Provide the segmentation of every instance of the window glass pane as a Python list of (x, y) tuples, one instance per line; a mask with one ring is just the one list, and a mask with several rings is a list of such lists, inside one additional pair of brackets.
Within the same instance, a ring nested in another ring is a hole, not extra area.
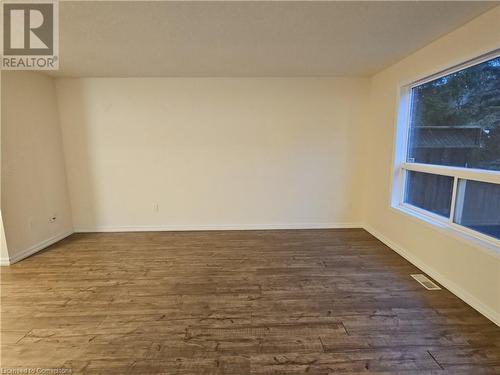
[(491, 236), (500, 239), (500, 185), (489, 183), (460, 179), (458, 185), (454, 221), (457, 223), (477, 231)]
[(453, 185), (454, 179), (451, 177), (411, 171), (407, 171), (406, 180), (405, 197), (404, 202), (445, 217), (449, 217), (450, 213)]
[(413, 88), (410, 121), (408, 162), (412, 162), (493, 170), (500, 170), (500, 57), (476, 65), (456, 72)]

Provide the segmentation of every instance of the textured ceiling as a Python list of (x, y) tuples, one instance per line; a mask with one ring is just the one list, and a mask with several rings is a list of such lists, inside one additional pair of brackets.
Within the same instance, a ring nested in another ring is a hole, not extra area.
[(59, 76), (107, 76), (112, 77), (145, 76), (155, 77), (164, 76), (368, 76), (395, 62), (498, 4), (494, 2), (328, 2), (208, 2), (144, 2), (69, 1), (60, 3), (60, 71), (51, 74)]

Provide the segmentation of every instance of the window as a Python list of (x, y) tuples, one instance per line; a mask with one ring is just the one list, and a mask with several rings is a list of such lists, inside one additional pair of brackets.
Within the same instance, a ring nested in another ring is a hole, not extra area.
[(405, 199), (404, 202), (445, 217), (449, 217), (451, 210), (452, 193), (454, 181), (452, 177), (413, 171), (409, 170), (406, 175)]
[(393, 194), (393, 206), (448, 227), (495, 244), (500, 245), (500, 56), (498, 51), (403, 88), (400, 107), (396, 153), (396, 175)]
[(490, 235), (496, 238), (500, 238), (500, 222), (499, 218), (500, 212), (500, 184), (495, 184), (463, 179), (459, 179), (457, 195), (457, 204), (454, 215), (454, 222), (475, 230), (484, 234)]

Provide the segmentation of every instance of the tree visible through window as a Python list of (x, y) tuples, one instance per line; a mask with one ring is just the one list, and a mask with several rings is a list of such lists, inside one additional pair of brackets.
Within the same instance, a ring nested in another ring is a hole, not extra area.
[(424, 83), (410, 86), (409, 118), (406, 124), (407, 147), (401, 168), (404, 183), (399, 185), (402, 193), (398, 203), (448, 222), (450, 226), (468, 231), (472, 230), (500, 240), (500, 57), (498, 56), (463, 68)]
[(499, 57), (465, 69), (461, 70), (413, 88), (412, 93), (410, 149), (409, 147), (408, 161), (422, 163), (494, 170), (500, 170), (500, 57)]

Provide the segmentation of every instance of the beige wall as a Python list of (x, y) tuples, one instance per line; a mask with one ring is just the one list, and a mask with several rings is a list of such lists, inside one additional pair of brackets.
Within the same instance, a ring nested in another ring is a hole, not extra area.
[[(1, 198), (0, 201), (0, 264), (5, 264), (9, 262), (9, 258), (8, 253), (4, 227), (2, 213)], [(1, 170), (2, 172), (1, 161), (1, 151), (0, 154), (0, 198), (1, 196), (1, 183), (2, 177)], [(1, 86), (2, 72), (0, 69), (0, 88)], [(2, 136), (1, 125), (0, 127), (0, 146), (1, 144), (1, 134)], [(1, 119), (2, 106), (0, 104), (0, 119)], [(1, 88), (0, 90), (0, 102), (1, 104)]]
[(338, 225), (361, 222), (358, 194), (360, 170), (356, 164), (361, 112), (364, 106), (368, 85), (367, 79), (193, 78), (142, 78), (112, 79), (98, 78), (94, 79), (57, 79), (57, 88), (75, 230), (112, 230), (162, 227), (168, 229), (203, 228), (301, 227)]
[[(1, 165), (2, 169), (1, 190), (1, 205), (9, 256), (12, 260), (72, 231), (70, 207), (67, 191), (62, 144), (58, 118), (57, 103), (53, 79), (41, 74), (29, 72), (2, 72), (1, 121)], [(55, 222), (49, 222), (49, 218), (55, 214), (57, 218)]]
[(391, 175), (393, 171), (393, 148), (395, 139), (396, 111), (398, 92), (400, 86), (500, 47), (500, 6), (431, 44), (414, 54), (373, 77), (366, 131), (365, 164), (366, 177), (365, 184), (365, 223), (376, 233), (390, 243), (452, 290), (488, 316), (500, 324), (500, 261), (493, 251), (488, 251), (470, 241), (459, 239), (440, 229), (396, 211), (390, 207), (391, 183)]

